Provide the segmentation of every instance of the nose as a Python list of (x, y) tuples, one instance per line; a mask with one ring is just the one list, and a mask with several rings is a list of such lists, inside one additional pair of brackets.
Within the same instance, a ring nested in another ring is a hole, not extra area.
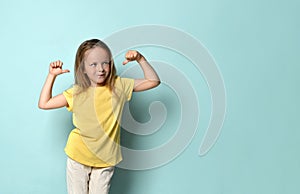
[(97, 71), (102, 72), (104, 71), (102, 64), (98, 64), (97, 67)]

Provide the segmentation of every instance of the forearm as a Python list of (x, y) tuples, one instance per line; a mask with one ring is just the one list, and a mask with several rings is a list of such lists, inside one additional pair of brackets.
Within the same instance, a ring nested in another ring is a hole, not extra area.
[(39, 102), (38, 104), (39, 108), (43, 109), (47, 109), (47, 104), (52, 97), (52, 90), (54, 82), (56, 78), (56, 75), (53, 75), (49, 73), (44, 84), (43, 88), (42, 88), (39, 100)]
[(154, 69), (145, 58), (144, 56), (141, 56), (137, 61), (139, 64), (142, 70), (144, 75), (144, 79), (148, 81), (156, 82), (160, 83), (160, 81), (159, 77)]

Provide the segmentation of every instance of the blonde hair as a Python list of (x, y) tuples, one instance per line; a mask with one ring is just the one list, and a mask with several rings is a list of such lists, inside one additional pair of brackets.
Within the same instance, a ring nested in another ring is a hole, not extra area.
[(80, 93), (86, 90), (91, 84), (91, 82), (87, 75), (83, 72), (85, 72), (84, 61), (86, 56), (86, 52), (91, 49), (97, 47), (99, 47), (107, 51), (108, 54), (110, 59), (110, 71), (108, 76), (104, 83), (109, 89), (111, 92), (114, 88), (114, 86), (116, 75), (116, 68), (115, 68), (113, 59), (112, 54), (109, 48), (105, 43), (100, 40), (96, 39), (91, 39), (83, 42), (79, 47), (76, 54), (74, 69), (75, 75), (75, 85), (76, 85), (80, 88), (78, 93)]

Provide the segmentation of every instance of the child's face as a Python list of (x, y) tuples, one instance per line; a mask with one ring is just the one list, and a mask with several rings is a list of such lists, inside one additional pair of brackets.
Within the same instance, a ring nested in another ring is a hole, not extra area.
[(102, 48), (97, 46), (97, 47), (91, 49), (86, 52), (86, 56), (85, 58), (84, 65), (85, 71), (83, 72), (87, 75), (91, 82), (91, 86), (94, 87), (100, 85), (104, 85), (106, 80), (109, 75), (110, 71), (110, 60), (111, 60), (107, 51)]

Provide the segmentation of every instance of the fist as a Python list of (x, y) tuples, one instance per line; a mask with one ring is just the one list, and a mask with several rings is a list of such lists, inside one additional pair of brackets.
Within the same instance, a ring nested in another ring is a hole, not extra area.
[(123, 61), (123, 65), (127, 64), (128, 62), (135, 61), (139, 62), (143, 57), (138, 51), (133, 50), (129, 50), (125, 55), (125, 60)]
[(61, 74), (70, 72), (70, 70), (66, 69), (63, 70), (62, 68), (63, 64), (63, 62), (62, 62), (58, 60), (59, 61), (57, 61), (50, 63), (49, 72), (50, 74), (55, 75), (59, 75)]

